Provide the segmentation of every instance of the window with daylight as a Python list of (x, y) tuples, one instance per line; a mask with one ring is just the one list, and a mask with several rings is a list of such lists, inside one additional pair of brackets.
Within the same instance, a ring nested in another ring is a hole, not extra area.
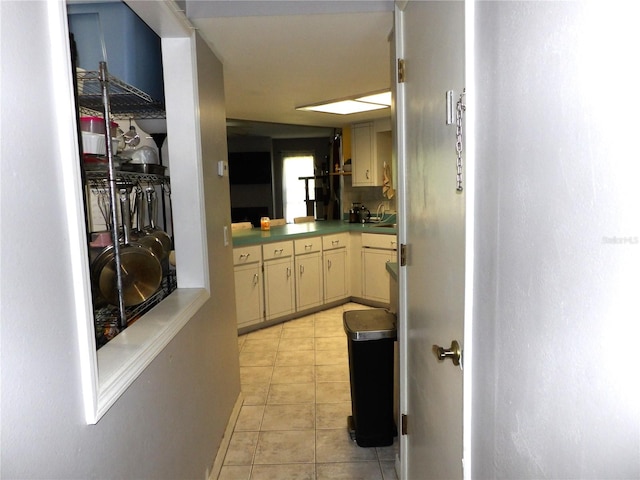
[[(284, 213), (287, 223), (293, 223), (295, 217), (307, 216), (305, 180), (299, 179), (302, 177), (314, 177), (314, 157), (310, 155), (291, 154), (293, 155), (285, 155), (283, 159), (283, 195)], [(308, 192), (310, 201), (315, 199), (315, 181), (311, 178), (308, 182)]]

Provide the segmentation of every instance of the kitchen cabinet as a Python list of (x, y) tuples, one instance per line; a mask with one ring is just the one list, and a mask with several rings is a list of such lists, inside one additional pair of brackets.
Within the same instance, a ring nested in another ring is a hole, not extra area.
[(343, 299), (349, 296), (349, 276), (348, 249), (349, 233), (341, 233), (341, 234), (322, 236), (323, 250), (323, 271), (324, 293), (324, 302), (327, 303)]
[(397, 241), (395, 235), (362, 233), (362, 297), (368, 300), (378, 301), (386, 304), (390, 302), (390, 281), (389, 274), (386, 270), (386, 263), (397, 261)]
[(235, 294), (237, 321), (238, 328), (244, 327), (256, 324), (262, 321), (264, 317), (263, 286), (262, 275), (262, 258), (260, 246), (251, 246), (247, 247), (233, 248), (234, 264)]
[(322, 309), (324, 305), (334, 304), (352, 298), (363, 303), (378, 306), (389, 303), (390, 280), (385, 264), (397, 261), (396, 235), (390, 232), (382, 233), (348, 232), (342, 232), (257, 245), (233, 247), (238, 328), (259, 326), (261, 322), (291, 318), (296, 314)]
[(374, 152), (373, 139), (373, 122), (367, 122), (352, 125), (352, 149), (351, 153), (352, 165), (352, 186), (369, 186), (374, 185), (372, 176), (375, 172), (372, 162), (372, 157)]
[(352, 172), (352, 183), (353, 187), (362, 186), (383, 186), (383, 169), (385, 162), (391, 166), (392, 139), (390, 121), (386, 120), (377, 120), (373, 122), (365, 122), (352, 125), (352, 142), (351, 146)]
[(266, 244), (262, 246), (264, 278), (264, 287), (265, 319), (268, 320), (287, 315), (295, 312), (295, 282), (293, 274), (293, 269), (294, 265), (293, 258), (293, 241), (285, 241)]
[(310, 308), (322, 305), (323, 301), (322, 258), (322, 241), (321, 237), (312, 237), (294, 241), (295, 255), (296, 289), (297, 311), (301, 311)]
[(361, 253), (362, 249), (362, 234), (359, 232), (349, 232), (349, 247), (351, 252), (349, 265), (350, 281), (350, 296), (360, 299), (363, 298), (362, 293), (362, 257)]

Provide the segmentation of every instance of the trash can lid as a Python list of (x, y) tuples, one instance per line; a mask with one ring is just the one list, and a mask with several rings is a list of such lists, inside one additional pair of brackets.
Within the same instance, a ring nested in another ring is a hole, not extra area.
[(347, 335), (352, 341), (361, 341), (385, 339), (396, 339), (396, 316), (385, 309), (379, 308), (378, 309), (354, 310), (344, 312), (343, 317), (344, 328)]

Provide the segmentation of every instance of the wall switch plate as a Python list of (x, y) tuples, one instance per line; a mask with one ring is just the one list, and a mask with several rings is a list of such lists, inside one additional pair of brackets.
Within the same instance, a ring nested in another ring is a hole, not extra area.
[(228, 246), (229, 245), (228, 230), (228, 226), (224, 225), (226, 226), (223, 226), (223, 240), (224, 246)]
[(228, 176), (228, 161), (223, 160), (219, 160), (217, 165), (218, 169), (217, 170), (218, 176), (222, 177), (227, 176)]

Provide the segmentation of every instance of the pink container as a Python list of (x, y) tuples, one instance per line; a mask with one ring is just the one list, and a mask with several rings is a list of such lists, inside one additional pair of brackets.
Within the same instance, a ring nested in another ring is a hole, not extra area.
[[(100, 117), (81, 117), (80, 122), (81, 130), (87, 132), (99, 134), (105, 134), (105, 130), (104, 119)], [(117, 137), (118, 124), (114, 122), (111, 122), (110, 134), (112, 138)]]
[(92, 239), (90, 243), (90, 247), (104, 247), (109, 246), (113, 244), (112, 236), (110, 231), (105, 231), (101, 232), (92, 233)]

